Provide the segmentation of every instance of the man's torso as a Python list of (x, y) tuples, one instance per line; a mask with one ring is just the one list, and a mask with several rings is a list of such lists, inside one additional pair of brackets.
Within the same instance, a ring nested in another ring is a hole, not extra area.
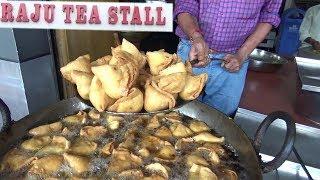
[[(199, 10), (199, 16), (198, 20), (200, 28), (203, 32), (205, 39), (208, 44), (210, 48), (222, 52), (233, 52), (237, 50), (243, 44), (246, 39), (254, 30), (258, 22), (261, 10), (266, 0), (197, 0), (200, 4)], [(177, 28), (177, 35), (183, 38), (185, 38), (184, 34), (180, 28)]]

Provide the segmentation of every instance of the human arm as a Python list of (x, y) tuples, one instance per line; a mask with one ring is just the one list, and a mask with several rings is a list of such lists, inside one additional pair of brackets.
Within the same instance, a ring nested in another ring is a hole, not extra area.
[(174, 14), (179, 25), (179, 26), (189, 38), (192, 42), (192, 46), (189, 55), (190, 60), (198, 59), (199, 61), (198, 63), (193, 66), (198, 67), (204, 66), (208, 63), (208, 59), (207, 59), (209, 48), (202, 35), (197, 21), (199, 10), (199, 5), (197, 1), (195, 0), (176, 0), (176, 2)]
[(236, 72), (240, 70), (242, 64), (252, 52), (265, 38), (272, 28), (272, 26), (278, 27), (280, 20), (278, 13), (281, 4), (281, 0), (270, 0), (266, 2), (262, 8), (259, 19), (258, 23), (255, 30), (253, 32), (246, 40), (239, 50), (238, 49), (237, 53), (233, 55), (229, 54), (225, 56), (225, 67), (228, 71), (232, 72)]

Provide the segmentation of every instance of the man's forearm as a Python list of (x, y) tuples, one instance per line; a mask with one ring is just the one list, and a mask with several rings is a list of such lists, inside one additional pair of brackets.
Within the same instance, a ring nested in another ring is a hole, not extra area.
[(245, 60), (251, 53), (265, 38), (272, 28), (272, 25), (268, 23), (259, 23), (257, 26), (257, 27), (253, 33), (253, 34), (250, 35), (245, 42), (238, 51), (238, 53), (237, 54)]
[(199, 28), (196, 18), (194, 17), (188, 13), (180, 13), (177, 18), (178, 19), (178, 23), (180, 27), (189, 38), (194, 38), (194, 36), (201, 36), (201, 33), (196, 31), (200, 29)]

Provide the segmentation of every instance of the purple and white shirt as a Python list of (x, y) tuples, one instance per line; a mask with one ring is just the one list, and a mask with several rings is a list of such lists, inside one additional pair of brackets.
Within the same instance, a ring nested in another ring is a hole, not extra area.
[[(201, 30), (207, 43), (210, 48), (219, 52), (234, 52), (238, 50), (250, 34), (254, 31), (257, 24), (260, 23), (269, 23), (275, 27), (279, 25), (280, 21), (278, 13), (282, 0), (176, 0), (174, 14), (176, 20), (178, 13), (186, 12), (197, 18)], [(187, 36), (178, 25), (175, 33), (181, 38), (189, 39)]]

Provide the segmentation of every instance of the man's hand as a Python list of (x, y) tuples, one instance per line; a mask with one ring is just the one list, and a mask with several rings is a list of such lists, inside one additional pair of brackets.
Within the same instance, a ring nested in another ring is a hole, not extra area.
[(320, 42), (319, 41), (315, 41), (312, 43), (312, 47), (316, 50), (319, 51), (320, 49)]
[(244, 58), (237, 54), (236, 55), (228, 54), (224, 57), (224, 67), (230, 72), (235, 72), (239, 71), (245, 58)]
[(198, 59), (196, 60), (200, 61), (193, 65), (195, 67), (202, 67), (206, 66), (209, 62), (208, 56), (209, 50), (208, 46), (205, 41), (201, 35), (196, 35), (191, 39), (193, 40), (191, 49), (189, 53), (190, 62), (191, 61)]
[(312, 47), (316, 50), (320, 50), (320, 42), (310, 37), (309, 37), (305, 39), (305, 42), (310, 43), (308, 44), (312, 45)]

